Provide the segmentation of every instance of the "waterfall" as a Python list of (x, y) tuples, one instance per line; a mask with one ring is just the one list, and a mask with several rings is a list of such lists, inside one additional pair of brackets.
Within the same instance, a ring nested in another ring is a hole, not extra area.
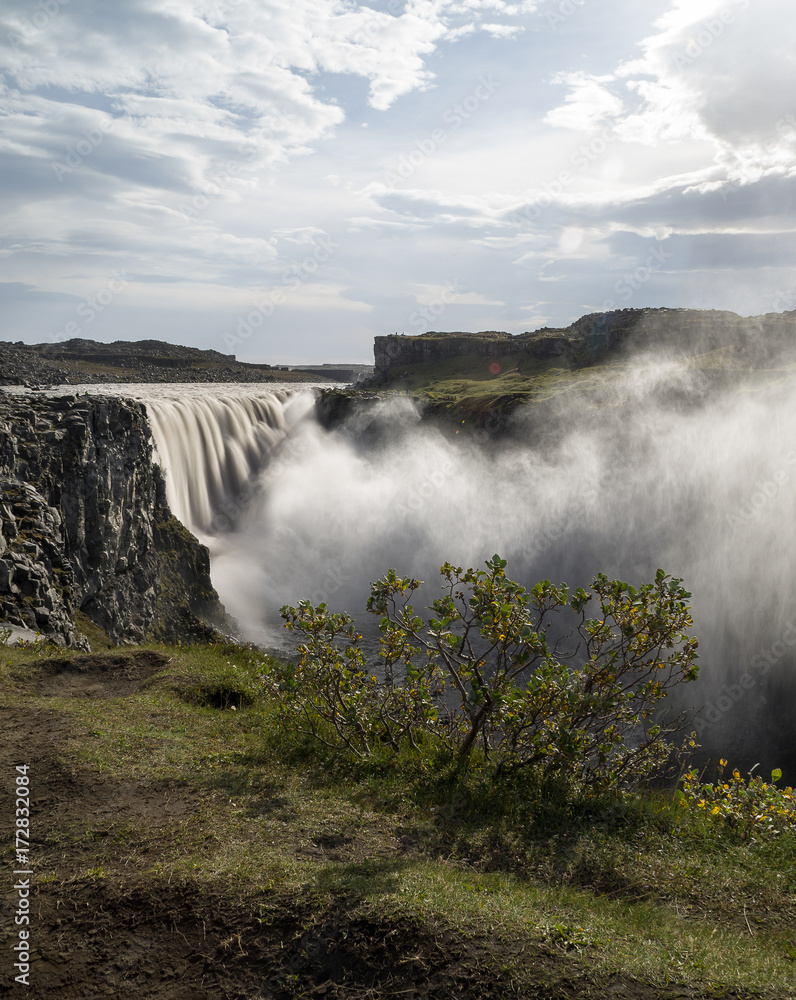
[(742, 769), (759, 761), (796, 771), (796, 733), (792, 709), (796, 688), (796, 606), (792, 567), (796, 521), (796, 375), (759, 393), (755, 373), (729, 391), (705, 388), (698, 372), (664, 359), (630, 365), (594, 399), (562, 394), (559, 407), (548, 406), (543, 427), (533, 410), (500, 440), (453, 434), (420, 416), (403, 397), (365, 402), (347, 423), (330, 431), (311, 417), (313, 395), (289, 389), (222, 386), (142, 389), (174, 513), (209, 546), (214, 587), (249, 639), (276, 649), (287, 643), (278, 608), (305, 599), (358, 615), (365, 634), (369, 617), (363, 614), (370, 584), (390, 568), (424, 581), (424, 600), (436, 597), (441, 562), (478, 567), (495, 552), (508, 559), (510, 576), (527, 586), (542, 578), (582, 587), (598, 572), (636, 584), (653, 579), (658, 566), (682, 578), (693, 593), (694, 629), (700, 640), (701, 680), (682, 697), (705, 709), (697, 724), (698, 740), (715, 755), (732, 756)]
[(165, 477), (169, 504), (175, 516), (200, 536), (217, 535), (237, 526), (252, 497), (256, 478), (266, 466), (276, 447), (286, 436), (290, 427), (311, 405), (312, 395), (306, 391), (290, 389), (261, 390), (255, 395), (199, 395), (189, 398), (147, 400), (146, 404), (152, 430), (157, 458)]

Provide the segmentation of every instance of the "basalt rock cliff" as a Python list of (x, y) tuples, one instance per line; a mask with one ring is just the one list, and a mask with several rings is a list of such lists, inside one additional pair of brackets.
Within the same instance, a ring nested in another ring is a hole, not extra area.
[(559, 359), (568, 367), (588, 366), (603, 357), (626, 349), (663, 348), (692, 353), (720, 349), (732, 343), (748, 358), (764, 347), (768, 351), (780, 344), (792, 343), (796, 334), (796, 311), (745, 317), (726, 311), (676, 308), (627, 308), (584, 315), (566, 328), (546, 328), (516, 335), (495, 331), (485, 331), (478, 333), (430, 332), (415, 336), (400, 334), (376, 337), (374, 343), (375, 385), (389, 383), (393, 373), (407, 366), (441, 361), (475, 354), (485, 359), (521, 355), (544, 361)]
[(139, 642), (147, 638), (194, 640), (212, 635), (215, 627), (229, 632), (235, 625), (227, 618), (210, 581), (208, 551), (173, 516), (167, 504), (163, 478), (153, 461), (151, 436), (143, 404), (118, 398), (64, 396), (59, 398), (2, 395), (0, 399), (0, 621), (38, 631), (64, 646), (87, 646), (74, 619), (79, 611), (116, 643)]

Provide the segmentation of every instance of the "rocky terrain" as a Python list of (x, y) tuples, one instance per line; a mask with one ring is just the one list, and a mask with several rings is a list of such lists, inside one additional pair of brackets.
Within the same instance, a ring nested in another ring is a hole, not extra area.
[[(0, 384), (36, 387), (78, 383), (237, 382), (263, 383), (291, 381), (302, 382), (319, 380), (318, 372), (278, 369), (266, 364), (256, 365), (238, 362), (234, 356), (151, 340), (105, 344), (83, 339), (73, 339), (61, 343), (26, 345), (21, 342), (0, 344)], [(348, 381), (348, 371), (330, 369), (323, 372), (323, 379), (331, 381)]]
[(212, 634), (205, 620), (227, 629), (231, 628), (210, 582), (208, 551), (170, 514), (159, 469), (152, 462), (152, 442), (143, 405), (116, 398), (81, 398), (70, 395), (57, 398), (0, 395), (0, 617), (9, 624), (36, 630), (64, 646), (87, 645), (74, 622), (78, 611), (116, 643), (139, 642), (153, 635), (171, 639)]

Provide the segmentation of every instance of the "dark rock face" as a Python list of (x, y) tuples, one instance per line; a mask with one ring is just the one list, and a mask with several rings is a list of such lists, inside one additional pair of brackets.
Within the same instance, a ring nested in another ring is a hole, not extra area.
[(58, 510), (52, 506), (29, 484), (13, 479), (2, 479), (0, 483), (0, 514), (2, 521), (0, 532), (0, 617), (11, 624), (58, 636), (65, 645), (77, 645), (78, 641), (73, 624), (71, 596), (75, 581), (64, 547), (63, 521)]
[(152, 462), (152, 442), (143, 404), (114, 398), (64, 396), (56, 399), (0, 396), (0, 476), (0, 508), (3, 540), (0, 544), (0, 607), (6, 621), (38, 630), (69, 647), (80, 642), (71, 618), (78, 608), (116, 642), (139, 642), (158, 631), (164, 573), (168, 573), (177, 594), (168, 607), (182, 622), (171, 630), (175, 637), (196, 637), (204, 628), (195, 611), (207, 612), (221, 624), (226, 618), (210, 582), (207, 552), (187, 530), (169, 533), (166, 559), (162, 526), (173, 521), (159, 469)]
[(355, 389), (335, 389), (322, 389), (316, 398), (315, 407), (316, 418), (322, 427), (329, 430), (340, 426), (358, 414), (362, 414), (368, 407), (377, 402), (380, 398), (377, 394)]
[(395, 335), (374, 338), (375, 382), (388, 381), (392, 371), (406, 365), (431, 362), (473, 354), (488, 357), (523, 354), (540, 360), (559, 359), (574, 367), (590, 364), (607, 354), (631, 346), (639, 349), (659, 347), (678, 350), (688, 354), (718, 349), (733, 344), (747, 358), (792, 343), (796, 337), (796, 311), (745, 318), (727, 311), (661, 308), (626, 309), (584, 315), (565, 329), (547, 328), (514, 336), (499, 332), (467, 333), (429, 333), (417, 336)]
[(476, 353), (484, 357), (497, 357), (518, 350), (517, 339), (506, 333), (454, 333), (431, 333), (418, 336), (394, 335), (374, 337), (375, 378), (385, 375), (391, 368), (446, 359)]

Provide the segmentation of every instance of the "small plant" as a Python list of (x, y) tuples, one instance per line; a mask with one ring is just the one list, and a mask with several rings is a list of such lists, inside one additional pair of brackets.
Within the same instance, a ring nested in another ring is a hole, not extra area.
[[(26, 639), (22, 638), (17, 641), (16, 645), (18, 649), (31, 652), (40, 656), (44, 655), (48, 656), (52, 655), (55, 651), (59, 651), (59, 647), (50, 639), (46, 636), (37, 633), (36, 639)], [(1, 630), (4, 632), (9, 630)]]
[(397, 679), (393, 661), (386, 661), (384, 678), (380, 680), (368, 667), (365, 656), (358, 644), (362, 638), (349, 614), (330, 612), (324, 603), (315, 608), (305, 601), (297, 609), (284, 607), (281, 612), (288, 629), (301, 631), (306, 640), (298, 646), (298, 663), (270, 662), (263, 671), (265, 686), (276, 696), (283, 721), (333, 748), (345, 748), (357, 757), (370, 755), (377, 744), (385, 744), (398, 751), (404, 738), (415, 748), (420, 730), (432, 728), (438, 719), (432, 695), (432, 684), (437, 681), (438, 691), (442, 690), (442, 680), (433, 669), (422, 672), (414, 670), (409, 663), (403, 683)]
[(580, 953), (585, 948), (599, 943), (591, 938), (584, 927), (560, 923), (555, 923), (547, 926), (545, 939), (557, 948), (565, 952), (576, 951)]
[(696, 771), (691, 769), (682, 778), (682, 802), (701, 811), (706, 815), (740, 832), (744, 839), (758, 839), (776, 837), (787, 831), (796, 831), (796, 794), (791, 786), (781, 788), (776, 784), (782, 778), (782, 770), (774, 769), (771, 773), (771, 781), (766, 783), (761, 776), (753, 776), (754, 768), (750, 771), (748, 780), (743, 779), (739, 771), (734, 769), (729, 780), (724, 781), (724, 772), (728, 762), (722, 758), (717, 769), (718, 775), (716, 783), (702, 783)]

